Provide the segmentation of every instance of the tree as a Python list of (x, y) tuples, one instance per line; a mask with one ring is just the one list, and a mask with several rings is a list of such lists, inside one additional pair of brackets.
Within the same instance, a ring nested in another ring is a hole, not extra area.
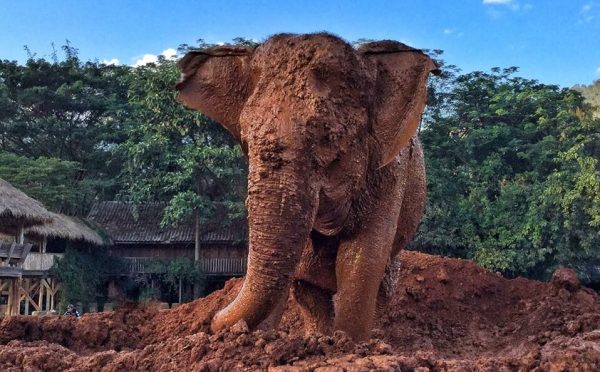
[(127, 139), (120, 148), (127, 160), (122, 177), (125, 187), (126, 196), (135, 202), (164, 201), (168, 202), (162, 225), (175, 224), (185, 219), (194, 218), (196, 225), (196, 259), (198, 258), (199, 238), (203, 226), (220, 212), (226, 215), (222, 222), (226, 223), (228, 219), (238, 217), (244, 214), (243, 200), (245, 195), (246, 166), (240, 148), (221, 126), (199, 113), (187, 109), (176, 100), (175, 82), (180, 75), (175, 62), (161, 58), (157, 63), (136, 68), (130, 75), (129, 105), (131, 110), (127, 122)]
[(82, 302), (86, 304), (90, 302), (96, 302), (98, 298), (103, 296), (103, 289), (110, 275), (114, 275), (122, 271), (125, 264), (119, 257), (110, 256), (105, 248), (97, 248), (87, 253), (82, 252), (79, 250), (68, 248), (65, 254), (62, 258), (56, 258), (54, 263), (50, 270), (50, 274), (57, 278), (60, 282), (62, 286), (60, 293), (62, 310), (70, 303)]
[(0, 178), (4, 179), (19, 189), (27, 191), (28, 195), (40, 201), (47, 207), (53, 210), (69, 214), (77, 214), (77, 212), (88, 212), (80, 210), (82, 205), (88, 205), (93, 195), (93, 191), (86, 181), (80, 178), (82, 171), (79, 163), (52, 158), (41, 157), (34, 159), (8, 153), (0, 152)]
[(594, 165), (599, 154), (594, 144), (600, 124), (591, 117), (589, 108), (577, 92), (513, 76), (517, 68), (493, 69), (491, 73), (477, 72), (458, 76), (448, 83), (451, 88), (444, 109), (431, 108), (422, 132), (428, 171), (429, 201), (423, 224), (413, 246), (422, 250), (473, 259), (484, 266), (512, 275), (521, 274), (541, 277), (559, 264), (572, 264), (581, 259), (600, 259), (600, 255), (591, 248), (596, 242), (598, 234), (596, 230), (598, 196), (594, 191), (599, 175)]
[(596, 116), (600, 118), (600, 79), (589, 85), (576, 85), (573, 89), (581, 92), (584, 97), (589, 104), (592, 105)]
[[(24, 67), (15, 61), (0, 61), (0, 150), (31, 158), (55, 158), (78, 163), (81, 170), (80, 179), (85, 179), (100, 199), (111, 198), (118, 188), (115, 179), (120, 170), (120, 161), (116, 155), (116, 145), (124, 140), (124, 133), (119, 118), (120, 111), (126, 110), (127, 87), (125, 77), (130, 68), (121, 66), (108, 66), (95, 62), (83, 62), (79, 60), (76, 49), (67, 43), (63, 48), (65, 59), (59, 61), (55, 52), (51, 62), (31, 55)], [(82, 207), (87, 210), (88, 204)]]

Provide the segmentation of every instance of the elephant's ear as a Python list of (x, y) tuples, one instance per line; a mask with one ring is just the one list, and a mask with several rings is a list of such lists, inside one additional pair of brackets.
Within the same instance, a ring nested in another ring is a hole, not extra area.
[(210, 57), (207, 53), (199, 51), (194, 51), (188, 53), (182, 58), (177, 62), (178, 67), (181, 73), (180, 83), (184, 81), (191, 77), (202, 63)]
[(212, 57), (244, 56), (250, 56), (253, 52), (255, 48), (247, 47), (225, 46), (220, 46), (202, 50), (198, 50), (189, 52), (176, 63), (181, 72), (181, 76), (178, 83), (182, 83), (194, 75), (197, 69), (207, 60)]
[(420, 51), (395, 41), (386, 40), (365, 44), (357, 50), (362, 56), (374, 82), (372, 110), (373, 119), (372, 134), (378, 143), (379, 152), (378, 167), (383, 167), (393, 160), (408, 143), (417, 130), (427, 97), (426, 91), (427, 79), (430, 72), (439, 72), (438, 67), (432, 59)]

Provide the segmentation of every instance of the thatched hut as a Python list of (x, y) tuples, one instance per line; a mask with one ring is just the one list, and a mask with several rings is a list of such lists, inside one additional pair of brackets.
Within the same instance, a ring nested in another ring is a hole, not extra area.
[(83, 220), (75, 217), (52, 213), (53, 217), (52, 222), (42, 225), (38, 225), (30, 227), (25, 230), (25, 236), (30, 240), (38, 241), (41, 252), (45, 252), (48, 240), (53, 239), (57, 239), (75, 242), (80, 242), (95, 245), (102, 245), (105, 243), (102, 237)]
[(12, 234), (16, 236), (19, 243), (23, 242), (25, 228), (50, 222), (53, 220), (53, 215), (38, 201), (30, 197), (23, 192), (17, 189), (5, 180), (0, 179), (0, 231), (7, 234)]

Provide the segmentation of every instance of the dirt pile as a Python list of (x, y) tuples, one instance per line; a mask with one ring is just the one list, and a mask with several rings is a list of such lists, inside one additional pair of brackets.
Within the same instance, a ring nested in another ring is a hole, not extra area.
[(581, 287), (568, 270), (558, 271), (550, 284), (522, 279), (507, 280), (468, 261), (443, 258), (404, 251), (402, 274), (394, 300), (381, 315), (371, 342), (354, 344), (341, 331), (331, 336), (303, 335), (301, 318), (291, 302), (279, 331), (249, 331), (243, 322), (212, 336), (209, 332), (209, 324), (213, 314), (231, 300), (240, 288), (241, 280), (231, 280), (223, 290), (174, 310), (161, 311), (151, 308), (124, 308), (114, 313), (84, 315), (81, 319), (17, 317), (6, 319), (0, 324), (0, 370), (111, 370), (251, 370), (271, 368), (275, 370), (399, 370), (496, 370), (501, 368), (531, 370), (600, 370), (600, 297), (590, 290)]

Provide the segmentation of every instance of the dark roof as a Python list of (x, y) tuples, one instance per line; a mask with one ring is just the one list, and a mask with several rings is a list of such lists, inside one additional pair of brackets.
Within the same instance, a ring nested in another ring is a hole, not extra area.
[[(165, 206), (165, 203), (149, 203), (137, 205), (114, 201), (107, 201), (94, 204), (87, 218), (91, 222), (105, 230), (113, 243), (165, 243), (194, 242), (194, 226), (193, 219), (181, 223), (174, 227), (161, 228), (160, 224)], [(201, 241), (205, 243), (237, 243), (247, 241), (247, 229), (245, 220), (227, 224), (216, 220), (205, 227), (207, 231), (203, 233)]]

